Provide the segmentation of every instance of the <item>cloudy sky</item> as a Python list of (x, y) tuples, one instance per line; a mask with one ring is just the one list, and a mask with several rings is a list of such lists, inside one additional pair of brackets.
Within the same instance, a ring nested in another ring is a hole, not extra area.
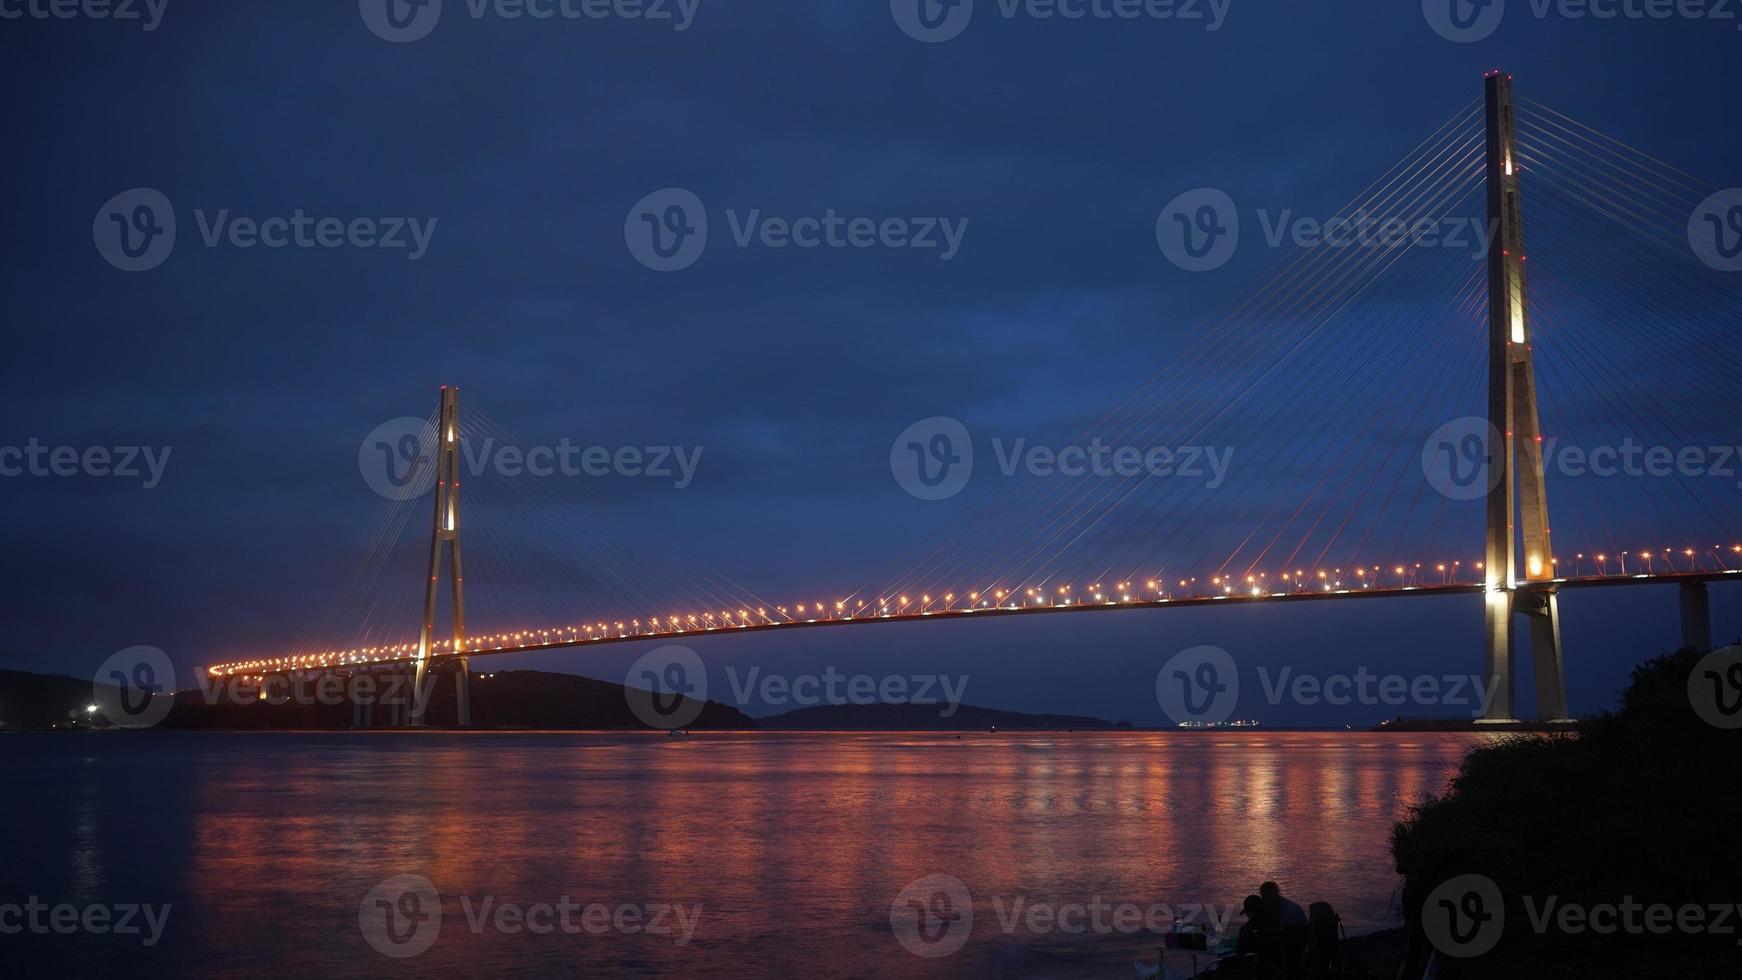
[[(1191, 374), (1189, 353), (1219, 312), (1289, 255), (1265, 243), (1257, 213), (1329, 216), (1480, 96), (1482, 72), (1504, 66), (1524, 94), (1722, 189), (1742, 183), (1734, 69), (1742, 41), (1738, 19), (1578, 18), (1515, 0), (1465, 42), (1433, 3), (1159, 5), (1138, 17), (1043, 17), (1044, 7), (980, 0), (930, 28), (899, 0), (673, 4), (588, 7), (537, 19), (491, 3), (137, 3), (142, 20), (58, 18), (0, 1), (9, 181), (4, 446), (78, 449), (80, 473), (5, 476), (3, 666), (84, 674), (117, 649), (162, 647), (179, 669), (329, 639), (415, 635), (428, 506), (386, 502), (367, 479), (370, 434), (395, 419), (430, 415), (441, 384), (460, 385), (474, 446), (700, 447), (690, 476), (480, 474), (465, 498), (470, 623), (479, 630), (654, 615), (727, 580), (775, 604), (873, 595), (991, 496), (1014, 515), (1054, 485), (1000, 477), (993, 439), (1062, 446), (1166, 368), (1201, 387), (1145, 393), (1145, 404), (1180, 414), (1239, 373)], [(1215, 643), (1243, 664), (1439, 675), (1479, 670), (1480, 606), (1474, 598), (1430, 598), (820, 631), (699, 642), (713, 670), (968, 675), (968, 702), (1160, 723), (1154, 672), (1176, 650)], [(1478, 376), (1450, 372), (1445, 404), (1352, 405), (1289, 441), (1262, 410), (1222, 437), (1240, 463), (1221, 487), (1193, 487), (1172, 532), (1132, 523), (1143, 556), (1198, 515), (1233, 538), (1319, 475), (1353, 445), (1409, 464), (1434, 424), (1482, 410)], [(1576, 709), (1608, 704), (1631, 663), (1676, 642), (1675, 592), (1667, 587), (1569, 595), (1563, 602), (1569, 682)], [(1157, 245), (1157, 217), (1184, 191), (1222, 190), (1250, 223), (1233, 259), (1206, 272), (1184, 270)], [(933, 415), (962, 420), (978, 457), (966, 492), (935, 502), (905, 492), (890, 463), (897, 434)], [(669, 187), (689, 193), (708, 219), (706, 248), (664, 272), (635, 234), (668, 218)], [(1702, 446), (1742, 442), (1728, 416), (1643, 368), (1641, 400), (1687, 405), (1670, 429)], [(113, 237), (133, 219), (144, 187), (174, 213), (174, 247), (131, 272)], [(867, 246), (795, 248), (767, 223), (834, 216), (902, 230)], [(1481, 558), (1466, 507), (1417, 546), (1371, 548), (1360, 562)], [(1390, 324), (1424, 323), (1456, 299), (1423, 268), (1388, 294)], [(621, 678), (636, 646), (499, 661)], [(1241, 706), (1278, 723), (1338, 724), (1397, 713), (1381, 705), (1340, 713), (1259, 699)], [(1588, 488), (1590, 526), (1686, 481)], [(137, 477), (88, 473), (90, 448), (149, 447)], [(1698, 268), (1717, 305), (1690, 304), (1689, 332), (1712, 328), (1739, 283)], [(301, 217), (333, 243), (257, 244), (254, 230)], [(1716, 588), (1717, 633), (1742, 634), (1742, 603)], [(1723, 503), (1687, 535), (1704, 549), (1724, 534)], [(1643, 514), (1638, 540), (1655, 548), (1669, 523)], [(1593, 409), (1584, 441), (1624, 438)], [(1403, 347), (1371, 362), (1427, 374)], [(1551, 504), (1578, 511), (1577, 483), (1551, 486)], [(1343, 382), (1330, 367), (1277, 398)], [(1566, 385), (1556, 411), (1569, 431), (1582, 416)], [(994, 531), (972, 533), (976, 556), (996, 563)], [(1480, 335), (1444, 342), (1480, 366)]]

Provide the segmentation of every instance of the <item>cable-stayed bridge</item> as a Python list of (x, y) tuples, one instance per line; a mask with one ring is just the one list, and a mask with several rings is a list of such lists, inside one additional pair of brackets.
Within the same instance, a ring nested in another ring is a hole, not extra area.
[[(1742, 573), (1737, 465), (1723, 445), (1738, 402), (1736, 348), (1727, 331), (1742, 323), (1742, 289), (1727, 263), (1742, 251), (1742, 200), (1548, 106), (1514, 97), (1510, 75), (1486, 75), (1483, 96), (1462, 107), (1340, 209), (1343, 236), (1290, 250), (1134, 393), (1083, 425), (1072, 445), (1241, 447), (1241, 484), (1211, 488), (1137, 469), (1090, 480), (1011, 479), (959, 504), (906, 563), (872, 579), (831, 569), (805, 599), (770, 599), (693, 558), (656, 562), (658, 530), (641, 530), (627, 554), (549, 499), (486, 500), (489, 481), (466, 476), (462, 446), (508, 435), (447, 387), (406, 454), (434, 492), (423, 588), (384, 573), (423, 495), (391, 500), (340, 608), (318, 637), (296, 649), (238, 658), (208, 668), (217, 677), (413, 667), (421, 685), (431, 670), (454, 668), (464, 724), (469, 656), (741, 632), (1214, 605), (1459, 595), (1482, 596), (1485, 673), (1498, 685), (1489, 721), (1516, 717), (1514, 652), (1528, 650), (1538, 715), (1553, 720), (1567, 715), (1558, 595), (1567, 590), (1678, 583), (1685, 645), (1711, 647), (1706, 584)], [(515, 545), (531, 541), (545, 581), (576, 565), (587, 569), (580, 612), (510, 628), (477, 612), (513, 607), (513, 573), (528, 564)], [(1237, 219), (1205, 201), (1179, 217), (1187, 251), (1205, 255)], [(949, 465), (950, 446), (912, 442), (919, 467)], [(1439, 233), (1459, 216), (1482, 232), (1453, 247)], [(408, 603), (421, 597), (422, 619), (414, 640)]]

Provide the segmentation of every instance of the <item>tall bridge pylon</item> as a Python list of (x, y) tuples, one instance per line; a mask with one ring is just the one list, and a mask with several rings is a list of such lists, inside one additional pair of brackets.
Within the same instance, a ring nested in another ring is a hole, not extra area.
[[(1489, 229), (1490, 390), (1489, 395), (1490, 449), (1485, 558), (1486, 679), (1495, 691), (1486, 721), (1509, 721), (1516, 717), (1512, 639), (1518, 616), (1528, 621), (1538, 716), (1549, 721), (1567, 717), (1557, 596), (1551, 584), (1556, 575), (1550, 533), (1544, 466), (1527, 303), (1524, 248), (1511, 76), (1497, 71), (1485, 76), (1486, 134), (1486, 177)], [(1519, 589), (1521, 583), (1544, 583), (1537, 588)]]
[(443, 385), (434, 449), (436, 471), (432, 536), (420, 637), (416, 653), (413, 707), (409, 721), (414, 726), (423, 724), (431, 656), (444, 543), (450, 551), (449, 579), (451, 584), (452, 646), (457, 689), (457, 721), (462, 728), (471, 725), (469, 697), (469, 664), (466, 656), (463, 591), (463, 575), (458, 518), (460, 482), (459, 425), (458, 388)]

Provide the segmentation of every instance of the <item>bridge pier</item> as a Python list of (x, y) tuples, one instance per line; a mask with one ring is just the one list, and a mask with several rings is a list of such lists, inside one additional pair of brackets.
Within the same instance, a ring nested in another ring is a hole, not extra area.
[(394, 728), (405, 727), (408, 723), (410, 715), (409, 704), (406, 694), (405, 682), (401, 678), (400, 672), (394, 671), (387, 675), (392, 695), (389, 700), (389, 713), (388, 726)]
[(1527, 594), (1522, 611), (1529, 621), (1532, 650), (1532, 666), (1538, 717), (1547, 721), (1563, 721), (1568, 719), (1565, 690), (1560, 624), (1558, 613), (1558, 596), (1552, 592)]
[(1485, 668), (1484, 679), (1493, 693), (1489, 708), (1482, 721), (1494, 723), (1510, 722), (1516, 720), (1513, 698), (1516, 674), (1511, 655), (1511, 632), (1514, 596), (1511, 591), (1491, 588), (1485, 595)]
[(468, 728), (472, 726), (469, 686), (469, 658), (462, 656), (457, 658), (456, 686), (457, 725), (462, 728)]
[(1714, 648), (1711, 639), (1711, 619), (1707, 584), (1703, 582), (1683, 582), (1680, 587), (1681, 646), (1703, 654)]

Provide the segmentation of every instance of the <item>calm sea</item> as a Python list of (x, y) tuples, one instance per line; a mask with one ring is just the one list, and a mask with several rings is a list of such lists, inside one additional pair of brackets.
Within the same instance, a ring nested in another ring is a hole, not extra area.
[[(1150, 959), (1173, 915), (1224, 917), (1269, 877), (1299, 902), (1331, 901), (1352, 933), (1394, 925), (1387, 831), (1411, 803), (1440, 790), (1474, 736), (1280, 733), (1080, 734), (814, 734), (150, 733), (0, 736), (5, 861), (0, 870), (0, 948), (7, 976), (159, 977), (684, 976), (1131, 976), (1132, 958)], [(125, 916), (138, 933), (113, 932)]]

